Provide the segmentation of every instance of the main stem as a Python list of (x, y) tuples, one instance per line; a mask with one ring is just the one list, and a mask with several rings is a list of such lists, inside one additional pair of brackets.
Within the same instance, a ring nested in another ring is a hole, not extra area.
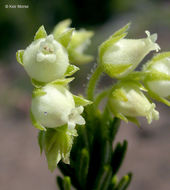
[(92, 101), (94, 100), (94, 95), (96, 87), (96, 84), (102, 72), (101, 66), (97, 66), (91, 77), (87, 86), (87, 98)]

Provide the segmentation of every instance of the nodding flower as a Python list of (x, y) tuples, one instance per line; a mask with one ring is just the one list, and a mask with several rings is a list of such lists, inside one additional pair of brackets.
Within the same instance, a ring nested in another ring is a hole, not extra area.
[(151, 51), (156, 50), (154, 51), (159, 51), (160, 49), (159, 44), (155, 43), (157, 39), (157, 34), (152, 34), (151, 36), (149, 31), (146, 31), (147, 36), (146, 38), (138, 39), (129, 39), (123, 38), (127, 35), (126, 30), (128, 29), (129, 25), (129, 24), (124, 27), (118, 31), (113, 34), (109, 39), (102, 43), (99, 49), (100, 63), (103, 69), (103, 71), (111, 77), (120, 78), (122, 78), (126, 76), (135, 69), (147, 54)]
[(108, 105), (111, 111), (115, 116), (124, 120), (127, 122), (130, 121), (135, 121), (138, 116), (146, 117), (149, 124), (151, 123), (153, 119), (158, 120), (159, 118), (159, 112), (155, 110), (155, 105), (154, 103), (150, 103), (148, 99), (146, 97), (141, 90), (141, 87), (136, 82), (132, 81), (122, 81), (116, 85), (109, 98)]
[(170, 100), (169, 102), (170, 96), (170, 52), (165, 52), (158, 54), (151, 59), (143, 68), (144, 76), (144, 83), (151, 97), (166, 104), (166, 105), (170, 106)]

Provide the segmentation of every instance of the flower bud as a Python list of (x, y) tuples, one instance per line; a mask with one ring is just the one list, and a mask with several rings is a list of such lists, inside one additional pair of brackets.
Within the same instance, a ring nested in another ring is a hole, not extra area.
[[(72, 36), (70, 41), (68, 47), (67, 46), (70, 62), (75, 64), (79, 64), (91, 62), (93, 60), (93, 56), (85, 54), (84, 53), (84, 52), (90, 44), (91, 43), (90, 39), (93, 35), (93, 32), (82, 29), (81, 30), (75, 31), (72, 32)], [(62, 35), (70, 30), (69, 25), (70, 27), (71, 21), (72, 20), (67, 19), (57, 24), (55, 28), (54, 29), (53, 34), (56, 40), (58, 40)]]
[(159, 101), (160, 101), (170, 106), (170, 102), (167, 100), (165, 100), (170, 98), (170, 52), (164, 52), (166, 53), (161, 53), (157, 55), (150, 61), (144, 66), (143, 70), (145, 74), (144, 82), (146, 87), (148, 90), (151, 96), (152, 97)]
[(151, 123), (153, 119), (158, 120), (159, 118), (159, 112), (155, 110), (155, 105), (154, 103), (150, 103), (148, 99), (146, 97), (141, 91), (141, 87), (140, 86), (137, 82), (129, 81), (125, 82), (123, 81), (116, 85), (115, 85), (114, 89), (110, 97), (109, 98), (109, 105), (110, 109), (115, 116), (120, 118), (126, 121), (127, 122), (128, 120), (133, 121), (137, 118), (135, 117), (141, 116), (146, 117), (149, 124)]
[(36, 34), (33, 42), (23, 51), (18, 51), (17, 54), (17, 58), (18, 62), (22, 64), (28, 75), (33, 79), (40, 82), (46, 82), (44, 83), (50, 82), (63, 77), (68, 67), (69, 63), (68, 55), (66, 49), (58, 42), (54, 39), (53, 35), (51, 35), (47, 36), (44, 28), (40, 27)]
[(129, 26), (129, 24), (124, 27), (118, 31), (116, 32), (107, 40), (100, 46), (99, 52), (100, 60), (100, 64), (102, 65), (104, 72), (108, 74), (111, 77), (121, 78), (124, 77), (134, 70), (143, 59), (149, 52), (154, 50), (157, 51), (160, 49), (159, 45), (155, 42), (157, 39), (157, 34), (149, 35), (151, 34), (147, 31), (146, 30), (147, 38), (139, 39), (124, 39), (127, 33), (126, 32)]
[(74, 130), (76, 124), (82, 125), (86, 123), (85, 122), (84, 118), (80, 115), (83, 111), (83, 106), (80, 106), (76, 107), (74, 99), (74, 97), (64, 86), (51, 84), (49, 82), (49, 84), (45, 86), (40, 89), (36, 89), (33, 94), (31, 109), (33, 121), (35, 121), (33, 123), (37, 128), (41, 129), (50, 128), (54, 128), (59, 127), (64, 125), (68, 125), (68, 128)]

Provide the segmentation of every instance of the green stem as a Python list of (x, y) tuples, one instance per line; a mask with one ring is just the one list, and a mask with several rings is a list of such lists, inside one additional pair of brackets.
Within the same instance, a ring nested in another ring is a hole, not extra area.
[(94, 100), (94, 94), (96, 86), (97, 81), (99, 78), (102, 72), (102, 70), (100, 66), (97, 66), (96, 70), (94, 71), (91, 77), (87, 86), (87, 98), (92, 101)]
[(99, 93), (96, 97), (94, 101), (94, 106), (97, 108), (102, 100), (103, 99), (109, 94), (110, 88), (107, 89)]

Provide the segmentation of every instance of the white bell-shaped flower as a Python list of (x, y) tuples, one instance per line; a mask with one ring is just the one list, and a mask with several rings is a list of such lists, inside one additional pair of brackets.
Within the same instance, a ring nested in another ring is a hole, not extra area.
[(170, 52), (167, 52), (156, 55), (151, 61), (150, 61), (145, 65), (143, 70), (145, 74), (144, 82), (151, 96), (157, 100), (162, 102), (170, 106), (170, 102), (168, 100), (170, 97)]
[(155, 105), (154, 103), (150, 103), (149, 101), (140, 89), (140, 86), (135, 82), (129, 81), (127, 82), (121, 82), (115, 86), (115, 87), (109, 99), (109, 104), (110, 109), (116, 117), (118, 117), (126, 121), (127, 122), (128, 120), (133, 121), (135, 117), (141, 116), (146, 117), (149, 124), (151, 123), (153, 119), (157, 120), (159, 119), (159, 115), (158, 111), (155, 110)]
[(77, 124), (81, 125), (85, 124), (85, 120), (83, 118), (80, 114), (84, 111), (82, 106), (76, 107), (75, 102), (73, 96), (64, 86), (60, 85), (56, 85), (48, 84), (41, 89), (37, 95), (33, 97), (32, 102), (31, 109), (32, 115), (38, 126), (42, 126), (42, 130), (44, 128), (54, 128), (62, 126), (67, 124), (68, 125), (68, 129), (74, 129), (75, 125)]
[(139, 39), (123, 39), (126, 35), (126, 29), (127, 31), (129, 25), (126, 25), (126, 26), (118, 31), (101, 45), (99, 50), (100, 62), (105, 73), (106, 73), (111, 77), (121, 78), (126, 76), (136, 68), (143, 59), (149, 52), (154, 50), (157, 51), (161, 48), (159, 46), (156, 42), (157, 38), (157, 34), (149, 35), (151, 34), (147, 31), (146, 30), (147, 38)]
[(55, 40), (54, 41), (53, 35), (50, 35), (45, 38), (42, 38), (35, 41), (29, 46), (28, 46), (24, 52), (23, 57), (23, 65), (26, 71), (31, 78), (38, 81), (43, 82), (50, 82), (59, 78), (63, 77), (66, 71), (69, 64), (68, 55), (65, 49), (60, 43)]

